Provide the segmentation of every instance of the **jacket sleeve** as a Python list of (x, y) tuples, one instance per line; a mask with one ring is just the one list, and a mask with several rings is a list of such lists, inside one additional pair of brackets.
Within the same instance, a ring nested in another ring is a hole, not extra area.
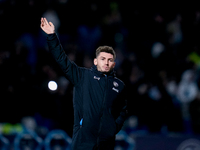
[(128, 103), (127, 105), (128, 102), (126, 98), (125, 90), (124, 88), (122, 96), (119, 97), (122, 98), (124, 102), (124, 104), (119, 116), (117, 116), (119, 117), (115, 120), (117, 129), (116, 128), (116, 133), (118, 133), (121, 129), (123, 125), (125, 120), (127, 119), (128, 115)]
[(49, 50), (53, 56), (56, 61), (59, 65), (65, 74), (67, 78), (72, 84), (76, 85), (78, 83), (82, 76), (82, 72), (80, 67), (79, 67), (73, 62), (68, 59), (68, 57), (65, 52), (61, 45), (59, 40), (56, 34), (56, 33), (52, 34), (48, 34), (47, 37), (47, 42)]

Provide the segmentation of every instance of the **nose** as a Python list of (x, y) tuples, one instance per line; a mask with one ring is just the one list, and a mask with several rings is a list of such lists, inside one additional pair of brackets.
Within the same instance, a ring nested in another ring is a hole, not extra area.
[(106, 60), (105, 63), (107, 66), (109, 64), (109, 60)]

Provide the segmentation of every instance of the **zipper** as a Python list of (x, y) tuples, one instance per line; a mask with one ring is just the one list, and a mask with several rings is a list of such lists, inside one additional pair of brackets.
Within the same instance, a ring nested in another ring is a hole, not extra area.
[(105, 81), (105, 86), (104, 95), (103, 104), (101, 105), (103, 105), (101, 110), (101, 114), (99, 127), (97, 141), (97, 148), (99, 146), (100, 138), (100, 133), (102, 126), (102, 120), (103, 112), (105, 105), (106, 98), (107, 94), (106, 95), (107, 87), (107, 82), (108, 78), (107, 80), (107, 75), (103, 75), (105, 76), (106, 83)]
[(83, 118), (80, 120), (80, 128), (82, 128)]

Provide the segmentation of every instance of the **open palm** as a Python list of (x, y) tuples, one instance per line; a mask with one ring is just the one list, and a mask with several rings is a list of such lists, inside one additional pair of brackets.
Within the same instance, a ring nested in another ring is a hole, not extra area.
[(41, 18), (41, 25), (40, 26), (45, 33), (50, 34), (55, 33), (55, 28), (52, 22), (48, 22), (46, 18)]

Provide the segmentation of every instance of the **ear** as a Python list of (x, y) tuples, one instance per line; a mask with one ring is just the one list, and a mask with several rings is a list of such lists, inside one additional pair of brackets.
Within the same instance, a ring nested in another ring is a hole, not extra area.
[(116, 62), (113, 63), (113, 69), (115, 66)]
[(94, 61), (94, 65), (97, 65), (97, 58), (95, 58)]

